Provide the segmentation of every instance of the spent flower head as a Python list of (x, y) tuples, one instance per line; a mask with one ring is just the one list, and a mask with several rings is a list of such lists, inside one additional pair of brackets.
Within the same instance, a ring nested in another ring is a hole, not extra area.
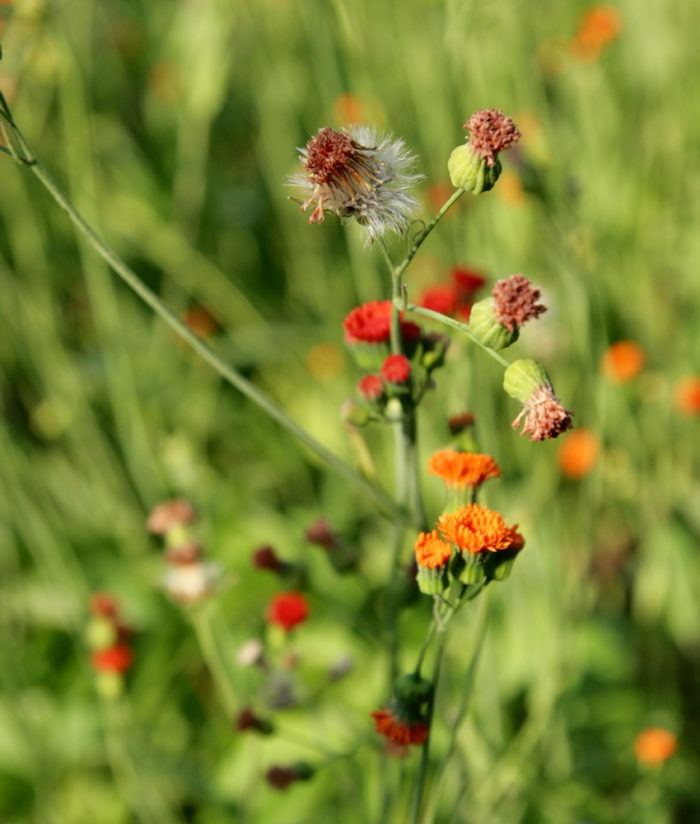
[(521, 133), (511, 118), (504, 115), (503, 110), (490, 108), (476, 111), (466, 122), (463, 127), (469, 132), (469, 143), (474, 153), (484, 159), (489, 167), (494, 167), (498, 153), (511, 147), (520, 139)]
[(504, 374), (504, 388), (508, 394), (522, 402), (523, 408), (511, 425), (516, 430), (524, 418), (524, 425), (520, 435), (529, 434), (531, 442), (555, 438), (572, 427), (571, 412), (565, 408), (554, 392), (553, 387), (545, 370), (539, 363), (529, 359), (522, 359), (512, 362)]
[(532, 286), (530, 280), (521, 274), (514, 274), (505, 279), (498, 280), (492, 292), (494, 300), (494, 317), (496, 321), (506, 327), (511, 333), (527, 321), (536, 318), (545, 311), (547, 307), (536, 302), (540, 297), (540, 290)]
[(375, 128), (364, 125), (353, 125), (346, 130), (338, 131), (324, 126), (299, 152), (304, 169), (287, 178), (287, 182), (300, 190), (304, 199), (301, 206), (302, 212), (314, 205), (309, 222), (318, 223), (324, 221), (326, 209), (344, 220), (354, 218), (367, 229), (369, 243), (382, 236), (387, 229), (402, 234), (409, 226), (419, 202), (409, 191), (422, 176), (413, 172), (416, 158), (410, 153), (401, 139), (395, 139), (390, 135), (379, 135)]

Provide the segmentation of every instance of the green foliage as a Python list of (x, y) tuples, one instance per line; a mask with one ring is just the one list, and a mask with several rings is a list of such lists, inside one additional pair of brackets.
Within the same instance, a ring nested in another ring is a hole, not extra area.
[[(424, 246), (407, 276), (411, 300), (458, 262), (484, 269), (492, 280), (521, 271), (540, 287), (549, 310), (507, 353), (542, 360), (577, 426), (597, 431), (603, 447), (592, 472), (580, 480), (565, 479), (556, 463), (560, 441), (532, 445), (509, 428), (519, 408), (501, 391), (501, 375), (484, 353), (456, 336), (423, 407), (422, 458), (448, 441), (447, 415), (473, 410), (482, 449), (498, 459), (504, 478), (487, 493), (527, 541), (508, 581), (489, 594), (490, 619), (466, 722), (453, 743), (447, 731), (477, 632), (472, 613), (456, 617), (447, 652), (451, 678), (435, 701), (443, 730), (433, 749), (438, 762), (452, 746), (457, 758), (437, 771), (427, 821), (649, 824), (700, 819), (697, 795), (700, 731), (696, 702), (700, 637), (697, 423), (673, 408), (675, 382), (700, 370), (697, 211), (700, 53), (689, 34), (700, 22), (693, 3), (620, 4), (622, 34), (593, 61), (578, 60), (567, 47), (586, 5), (519, 2), (318, 0), (96, 3), (91, 0), (17, 0), (0, 6), (0, 87), (32, 145), (87, 218), (178, 313), (204, 305), (218, 321), (212, 344), (327, 446), (391, 484), (391, 442), (384, 428), (349, 434), (340, 422), (340, 408), (361, 375), (343, 349), (342, 319), (355, 304), (390, 295), (383, 261), (355, 226), (310, 226), (282, 184), (304, 142), (322, 125), (339, 126), (351, 93), (368, 119), (404, 138), (423, 163), (426, 220), (437, 210), (428, 188), (448, 182), (447, 157), (463, 139), (461, 124), (478, 107), (503, 107), (524, 131), (522, 145), (503, 156), (503, 176), (485, 197), (466, 195)], [(116, 280), (29, 175), (4, 156), (0, 158), (0, 393), (0, 644), (0, 819), (63, 824), (146, 822), (405, 822), (404, 807), (382, 811), (381, 778), (398, 788), (405, 763), (383, 759), (367, 713), (388, 700), (376, 644), (383, 606), (374, 597), (389, 564), (390, 529), (368, 502), (223, 382)], [(280, 736), (239, 735), (225, 716), (186, 615), (158, 591), (163, 561), (143, 525), (152, 506), (171, 495), (190, 498), (200, 513), (199, 538), (228, 575), (211, 621), (241, 708), (260, 700), (260, 674), (235, 663), (241, 643), (264, 632), (264, 606), (281, 584), (249, 563), (253, 549), (271, 543), (284, 559), (305, 565), (313, 587), (310, 619), (290, 643), (300, 660), (301, 706), (279, 711)], [(98, 588), (111, 590), (136, 633), (124, 700), (99, 700), (85, 640), (88, 595)], [(366, 733), (356, 758), (335, 760), (281, 795), (262, 779), (269, 765), (318, 759), (308, 740), (342, 754)], [(303, 534), (321, 514), (359, 555), (359, 575), (340, 575)], [(637, 341), (647, 358), (640, 376), (621, 386), (600, 375), (600, 355), (619, 338)], [(661, 769), (646, 770), (634, 760), (633, 739), (648, 726), (664, 726), (678, 735), (679, 752)], [(427, 598), (406, 606), (399, 631), (414, 659), (425, 627)], [(444, 506), (439, 480), (423, 478), (431, 519)], [(342, 655), (352, 655), (354, 670), (330, 684), (327, 673)]]

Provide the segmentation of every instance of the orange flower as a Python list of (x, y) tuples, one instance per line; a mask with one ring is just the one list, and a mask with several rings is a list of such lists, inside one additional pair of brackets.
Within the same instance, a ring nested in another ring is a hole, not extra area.
[(509, 528), (499, 513), (478, 504), (468, 504), (451, 513), (443, 514), (438, 520), (438, 527), (443, 538), (455, 544), (462, 550), (474, 554), (482, 552), (495, 552), (499, 550), (520, 550), (524, 544), (524, 540), (517, 530), (517, 525)]
[(421, 532), (418, 537), (415, 543), (414, 548), (417, 563), (424, 568), (434, 569), (442, 567), (450, 558), (452, 551), (451, 545), (441, 540), (436, 529), (429, 533)]
[(622, 21), (620, 13), (615, 7), (607, 5), (593, 6), (582, 15), (579, 27), (571, 43), (571, 50), (573, 54), (583, 60), (590, 61), (596, 60), (605, 47), (616, 40), (619, 36), (622, 28)]
[(476, 487), (488, 479), (500, 477), (500, 470), (496, 462), (488, 455), (444, 449), (432, 454), (428, 464), (428, 470), (442, 479), (446, 484), (462, 487), (469, 486)]
[(421, 717), (408, 721), (404, 721), (387, 708), (370, 713), (375, 722), (376, 731), (387, 738), (391, 743), (402, 746), (413, 744), (421, 745), (429, 735), (429, 725)]
[(133, 661), (133, 655), (131, 650), (126, 644), (116, 644), (108, 648), (100, 650), (95, 650), (92, 654), (91, 660), (93, 668), (99, 672), (110, 672), (123, 673), (130, 667)]
[(678, 381), (674, 390), (674, 404), (676, 411), (683, 415), (690, 416), (695, 416), (700, 414), (700, 375), (688, 376)]
[(596, 462), (600, 451), (600, 443), (598, 435), (589, 429), (581, 428), (572, 432), (562, 443), (558, 453), (558, 463), (563, 474), (570, 479), (579, 479), (589, 474)]
[(352, 94), (347, 93), (338, 95), (333, 104), (333, 113), (336, 120), (340, 125), (348, 125), (362, 123), (367, 121), (367, 107), (358, 97)]
[(647, 766), (657, 766), (661, 764), (673, 755), (677, 747), (676, 737), (669, 731), (655, 726), (644, 730), (638, 734), (634, 742), (634, 751), (637, 758), (641, 763)]
[(643, 367), (645, 358), (643, 350), (635, 341), (623, 340), (614, 344), (605, 352), (601, 361), (601, 369), (604, 375), (613, 382), (620, 383), (629, 382), (637, 376)]

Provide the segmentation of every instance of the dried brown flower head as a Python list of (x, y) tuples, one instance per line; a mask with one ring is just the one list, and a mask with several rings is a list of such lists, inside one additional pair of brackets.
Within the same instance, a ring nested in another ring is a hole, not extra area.
[(547, 307), (536, 302), (540, 297), (540, 290), (532, 286), (530, 280), (521, 274), (515, 274), (496, 282), (492, 293), (494, 298), (494, 317), (496, 321), (504, 326), (512, 333), (516, 327), (520, 327), (528, 320), (537, 318), (541, 314), (546, 311)]
[(514, 145), (520, 138), (521, 134), (511, 118), (504, 115), (502, 110), (490, 108), (477, 111), (467, 120), (463, 127), (469, 131), (469, 142), (474, 152), (487, 161), (488, 167), (493, 167), (496, 161), (496, 155)]

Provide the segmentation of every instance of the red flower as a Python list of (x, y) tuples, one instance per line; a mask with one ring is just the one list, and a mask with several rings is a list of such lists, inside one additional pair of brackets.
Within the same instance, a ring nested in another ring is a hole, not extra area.
[(365, 376), (358, 382), (357, 387), (358, 393), (368, 400), (376, 400), (381, 397), (384, 391), (384, 385), (382, 380), (379, 375), (374, 374), (370, 374)]
[[(384, 301), (371, 301), (355, 308), (348, 314), (343, 323), (348, 343), (356, 342), (379, 343), (389, 342), (390, 336), (392, 304), (390, 300)], [(415, 341), (420, 338), (421, 330), (419, 326), (412, 322), (403, 320), (403, 313), (401, 313), (401, 331), (403, 339), (407, 341)]]
[(92, 666), (97, 672), (108, 672), (123, 673), (130, 667), (133, 661), (133, 655), (131, 650), (126, 644), (117, 644), (106, 649), (93, 651), (91, 658)]
[(454, 266), (451, 271), (451, 276), (454, 283), (460, 291), (460, 301), (470, 300), (476, 291), (485, 285), (486, 281), (485, 277), (478, 271), (464, 266)]
[(411, 373), (411, 368), (410, 361), (403, 354), (392, 354), (386, 358), (381, 368), (381, 372), (383, 376), (389, 383), (398, 384), (406, 382), (409, 378)]
[(387, 708), (369, 713), (375, 721), (376, 731), (385, 737), (394, 744), (402, 746), (413, 744), (422, 745), (429, 735), (429, 725), (421, 718), (404, 721)]
[(300, 593), (292, 592), (278, 594), (272, 598), (267, 610), (267, 618), (268, 622), (282, 627), (289, 632), (296, 626), (306, 620), (309, 612), (308, 600)]
[(459, 299), (458, 286), (449, 284), (439, 284), (427, 288), (422, 294), (417, 303), (423, 307), (451, 317), (456, 311)]

